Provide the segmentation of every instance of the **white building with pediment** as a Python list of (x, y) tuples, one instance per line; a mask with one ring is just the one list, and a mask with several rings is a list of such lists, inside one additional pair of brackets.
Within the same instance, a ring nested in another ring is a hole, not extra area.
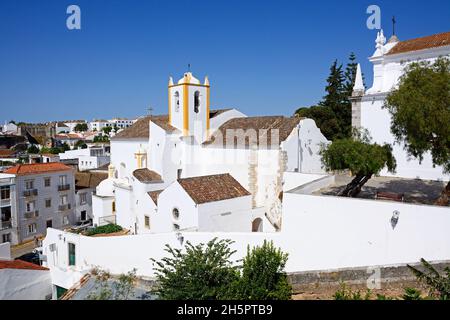
[(408, 157), (403, 144), (396, 144), (395, 139), (390, 129), (391, 119), (388, 110), (383, 108), (385, 99), (392, 89), (396, 87), (400, 78), (404, 73), (405, 67), (412, 62), (426, 61), (432, 62), (441, 57), (450, 57), (450, 32), (441, 33), (433, 35), (409, 40), (401, 41), (394, 35), (387, 42), (382, 30), (378, 34), (376, 41), (376, 51), (369, 59), (373, 65), (373, 85), (366, 91), (364, 87), (360, 67), (358, 67), (357, 77), (352, 98), (353, 103), (352, 112), (352, 125), (357, 128), (367, 128), (374, 141), (381, 144), (388, 143), (392, 145), (397, 164), (396, 174), (389, 173), (385, 170), (380, 173), (384, 176), (395, 176), (405, 178), (416, 178), (428, 180), (448, 180), (450, 175), (443, 175), (443, 167), (433, 165), (430, 153), (426, 155), (421, 163), (416, 159)]
[[(111, 163), (109, 169), (109, 178), (99, 185), (93, 198), (94, 223), (101, 224), (115, 222), (134, 233), (163, 232), (178, 230), (228, 231), (277, 230), (281, 224), (281, 199), (285, 180), (284, 173), (323, 173), (319, 151), (322, 144), (329, 143), (312, 120), (279, 116), (248, 117), (234, 108), (215, 110), (210, 110), (210, 85), (207, 76), (202, 83), (188, 71), (176, 84), (170, 77), (168, 88), (168, 115), (142, 117), (132, 126), (120, 132), (111, 139)], [(197, 184), (189, 184), (187, 193), (202, 190), (210, 195), (197, 204), (193, 198), (184, 200), (176, 185), (193, 177)], [(236, 199), (235, 188), (246, 190), (245, 199)], [(216, 183), (228, 174), (234, 182)], [(181, 222), (174, 221), (172, 212), (176, 209)], [(201, 213), (201, 207), (210, 207), (210, 214)], [(190, 210), (193, 205), (196, 209)]]

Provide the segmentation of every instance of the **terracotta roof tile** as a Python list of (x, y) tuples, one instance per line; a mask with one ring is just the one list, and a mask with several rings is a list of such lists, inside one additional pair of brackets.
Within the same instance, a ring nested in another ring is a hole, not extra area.
[(226, 173), (227, 174), (220, 174), (179, 179), (178, 182), (194, 201), (197, 204), (205, 203), (224, 200), (250, 195), (250, 192), (245, 189), (238, 181), (233, 178), (230, 174)]
[(157, 203), (158, 198), (159, 194), (164, 190), (158, 190), (154, 191), (151, 191), (147, 193), (151, 198), (154, 202), (156, 205)]
[[(143, 139), (145, 138), (149, 138), (149, 121), (152, 120), (156, 124), (161, 127), (165, 130), (171, 132), (178, 130), (174, 127), (168, 123), (168, 115), (156, 115), (154, 116), (145, 116), (139, 119), (131, 126), (117, 133), (111, 140), (130, 139), (134, 139), (139, 138)], [(215, 110), (210, 110), (210, 118), (213, 118), (218, 115), (231, 109), (219, 109)]]
[(28, 262), (21, 260), (14, 260), (10, 261), (4, 260), (0, 260), (0, 269), (12, 269), (33, 270), (49, 270), (48, 268), (44, 267)]
[(18, 152), (13, 150), (7, 149), (0, 149), (0, 157), (3, 158), (13, 158), (17, 153)]
[[(301, 119), (297, 117), (292, 117), (288, 118), (283, 116), (264, 116), (260, 117), (245, 117), (232, 119), (224, 123), (211, 137), (208, 141), (204, 142), (205, 145), (211, 144), (226, 146), (245, 146), (247, 147), (252, 144), (260, 145), (260, 143), (266, 143), (268, 147), (274, 144), (277, 148), (281, 142), (286, 140), (296, 126), (297, 126)], [(231, 133), (239, 134), (239, 131), (233, 131), (236, 130), (241, 130), (247, 135), (237, 135)], [(272, 141), (272, 136), (277, 138), (277, 131), (278, 129), (278, 141)], [(250, 130), (254, 130), (254, 136), (249, 135), (253, 132)], [(230, 134), (226, 134), (228, 130)]]
[(144, 183), (149, 183), (162, 182), (162, 178), (159, 174), (154, 171), (150, 170), (147, 168), (143, 168), (141, 169), (137, 169), (133, 171), (133, 176), (141, 182)]
[(444, 46), (450, 46), (450, 31), (446, 32), (424, 37), (402, 41), (395, 45), (386, 55), (390, 55), (420, 50)]
[(51, 162), (49, 163), (23, 164), (12, 167), (3, 172), (9, 174), (24, 175), (28, 175), (37, 174), (48, 172), (54, 172), (72, 170), (72, 168), (62, 163), (56, 162)]
[(108, 178), (108, 173), (98, 172), (76, 172), (75, 175), (75, 184), (76, 188), (94, 188), (98, 186), (102, 181)]

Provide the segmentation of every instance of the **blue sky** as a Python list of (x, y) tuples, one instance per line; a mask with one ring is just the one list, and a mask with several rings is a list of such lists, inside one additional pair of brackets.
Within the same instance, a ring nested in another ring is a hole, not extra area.
[[(297, 107), (311, 105), (319, 101), (324, 93), (325, 81), (334, 58), (345, 63), (350, 52), (354, 51), (362, 65), (368, 85), (372, 79), (372, 69), (367, 59), (374, 51), (375, 30), (366, 29), (367, 7), (373, 3), (381, 7), (382, 25), (387, 36), (391, 35), (391, 16), (397, 17), (397, 34), (400, 39), (407, 39), (450, 30), (450, 0), (406, 1), (289, 1), (197, 0), (193, 1), (95, 0), (42, 0), (38, 1), (2, 0), (0, 4), (0, 120), (40, 121), (121, 117), (133, 117), (145, 114), (150, 104), (158, 114), (167, 112), (167, 82), (170, 74), (178, 81), (190, 62), (192, 73), (201, 79), (208, 74), (211, 85), (211, 107), (235, 107), (250, 115), (284, 114), (290, 116)], [(66, 9), (72, 3), (81, 7), (82, 29), (69, 31), (66, 27)]]

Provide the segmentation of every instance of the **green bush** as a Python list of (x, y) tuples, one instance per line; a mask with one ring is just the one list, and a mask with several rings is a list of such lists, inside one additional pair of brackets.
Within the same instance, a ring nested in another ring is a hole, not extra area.
[(279, 248), (275, 248), (272, 242), (264, 241), (263, 245), (252, 248), (248, 248), (246, 257), (243, 260), (241, 276), (234, 284), (231, 291), (232, 292), (231, 299), (256, 300), (290, 300), (292, 295), (292, 289), (284, 269), (288, 258), (288, 254), (282, 252)]
[(123, 230), (124, 229), (120, 226), (115, 224), (109, 224), (107, 225), (101, 226), (88, 230), (86, 234), (87, 236), (91, 236), (97, 234), (106, 234), (118, 232)]

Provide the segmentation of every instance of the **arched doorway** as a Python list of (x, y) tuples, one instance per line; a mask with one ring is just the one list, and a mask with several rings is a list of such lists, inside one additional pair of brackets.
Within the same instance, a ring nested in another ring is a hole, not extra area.
[(252, 232), (262, 232), (263, 230), (263, 222), (261, 218), (257, 218), (253, 220), (252, 225)]

